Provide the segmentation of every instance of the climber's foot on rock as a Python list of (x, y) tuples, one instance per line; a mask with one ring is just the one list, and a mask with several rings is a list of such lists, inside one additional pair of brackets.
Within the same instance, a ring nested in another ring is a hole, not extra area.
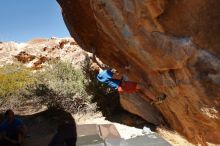
[(166, 95), (164, 94), (162, 94), (158, 96), (157, 99), (159, 100), (155, 101), (152, 101), (151, 104), (154, 105), (162, 103), (166, 98)]
[(166, 94), (162, 94), (158, 96), (158, 101), (162, 101), (166, 99)]

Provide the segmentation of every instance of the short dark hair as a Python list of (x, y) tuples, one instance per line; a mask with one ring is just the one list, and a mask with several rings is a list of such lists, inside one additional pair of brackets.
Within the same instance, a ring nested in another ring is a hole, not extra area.
[(10, 109), (8, 109), (8, 111), (7, 109), (4, 115), (4, 116), (8, 116), (9, 112), (14, 112)]

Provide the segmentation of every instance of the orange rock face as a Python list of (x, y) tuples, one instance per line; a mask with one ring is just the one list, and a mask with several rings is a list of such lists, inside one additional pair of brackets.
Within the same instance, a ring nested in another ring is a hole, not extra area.
[(17, 55), (14, 57), (18, 59), (17, 60), (23, 63), (26, 63), (31, 61), (36, 57), (33, 55), (31, 55), (27, 53), (24, 51), (21, 52)]
[[(128, 96), (122, 96), (121, 102), (124, 108), (133, 113), (136, 114), (153, 123), (158, 124), (166, 122), (174, 129), (183, 135), (189, 140), (194, 143), (200, 143), (206, 146), (206, 142), (220, 144), (220, 58), (220, 0), (57, 0), (61, 6), (64, 19), (67, 26), (71, 34), (80, 45), (84, 49), (91, 52), (93, 47), (96, 51), (96, 55), (105, 63), (115, 68), (121, 72), (125, 72), (125, 66), (130, 65), (130, 71), (126, 73), (130, 79), (141, 83), (149, 87), (142, 91), (143, 94), (136, 95), (132, 97)], [(151, 92), (155, 97), (162, 93), (166, 94), (167, 98), (163, 103), (153, 106), (149, 104), (148, 96), (147, 92)]]

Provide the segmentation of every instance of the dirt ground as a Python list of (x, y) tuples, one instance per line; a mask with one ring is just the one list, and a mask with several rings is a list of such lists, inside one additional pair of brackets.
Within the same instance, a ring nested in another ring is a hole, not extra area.
[[(134, 137), (143, 134), (142, 131), (144, 130), (140, 127), (135, 127), (127, 125), (126, 124), (121, 122), (122, 123), (113, 122), (106, 120), (106, 118), (101, 115), (103, 114), (99, 113), (95, 113), (97, 114), (91, 114), (81, 115), (79, 114), (73, 115), (76, 121), (76, 123), (81, 124), (107, 124), (112, 123), (115, 125), (121, 136), (121, 137), (126, 139)], [(177, 133), (178, 132), (174, 132), (161, 128), (157, 128), (155, 129), (157, 133), (171, 144), (174, 146), (196, 146), (189, 142), (184, 138)], [(153, 131), (151, 130), (151, 132), (155, 132)]]
[(52, 136), (56, 133), (57, 127), (60, 121), (61, 120), (70, 119), (74, 119), (76, 124), (107, 124), (111, 123), (115, 125), (120, 134), (122, 138), (128, 139), (139, 135), (143, 135), (142, 131), (144, 126), (149, 127), (149, 132), (153, 132), (156, 130), (159, 135), (165, 139), (170, 143), (175, 146), (194, 146), (186, 140), (177, 133), (173, 132), (163, 129), (154, 127), (143, 121), (139, 119), (133, 120), (138, 122), (134, 123), (130, 118), (137, 118), (131, 116), (126, 113), (120, 113), (112, 118), (110, 120), (103, 116), (101, 112), (94, 113), (80, 114), (71, 115), (70, 113), (60, 110), (54, 111), (43, 108), (41, 110), (37, 111), (29, 107), (29, 112), (25, 111), (15, 111), (15, 113), (19, 115), (20, 118), (24, 120), (28, 128), (28, 131), (23, 146), (47, 146), (52, 138)]

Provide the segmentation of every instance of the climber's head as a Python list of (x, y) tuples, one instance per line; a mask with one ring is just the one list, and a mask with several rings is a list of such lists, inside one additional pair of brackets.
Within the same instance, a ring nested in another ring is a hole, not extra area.
[(4, 113), (6, 114), (4, 114), (6, 119), (9, 121), (13, 121), (15, 117), (14, 112), (10, 109), (9, 109)]
[(91, 70), (97, 74), (102, 70), (97, 64), (98, 63), (92, 63), (91, 67), (90, 65)]

